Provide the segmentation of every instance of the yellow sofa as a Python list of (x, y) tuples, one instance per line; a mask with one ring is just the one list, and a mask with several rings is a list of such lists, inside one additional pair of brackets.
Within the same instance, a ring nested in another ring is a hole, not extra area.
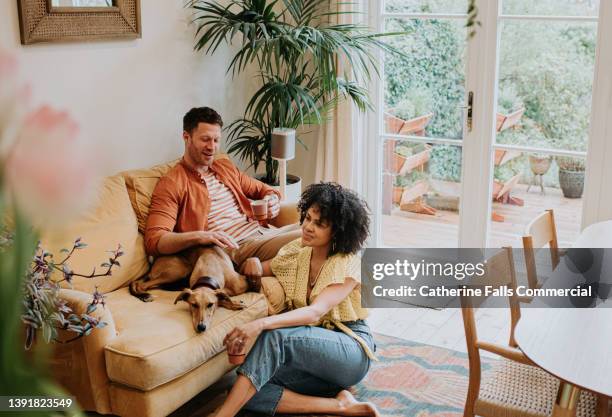
[[(72, 288), (61, 289), (61, 295), (76, 313), (85, 312), (95, 286), (106, 295), (106, 306), (98, 308), (93, 314), (108, 324), (105, 328), (95, 330), (89, 335), (65, 344), (57, 344), (51, 366), (54, 377), (74, 396), (85, 410), (131, 417), (154, 417), (167, 415), (216, 381), (231, 369), (222, 341), (227, 332), (237, 325), (267, 315), (269, 306), (264, 294), (248, 293), (235, 297), (246, 304), (245, 310), (231, 311), (221, 308), (216, 311), (212, 325), (203, 334), (197, 334), (193, 329), (187, 303), (174, 304), (176, 292), (153, 290), (154, 302), (145, 303), (130, 295), (127, 284), (147, 272), (149, 265), (144, 249), (142, 232), (145, 224), (152, 190), (159, 179), (175, 162), (147, 169), (130, 171), (106, 178), (101, 185), (96, 204), (82, 218), (59, 231), (46, 231), (42, 240), (45, 249), (60, 256), (60, 248), (70, 248), (75, 238), (80, 237), (89, 246), (76, 252), (70, 263), (74, 271), (87, 273), (108, 259), (108, 250), (114, 250), (120, 243), (125, 254), (119, 258), (121, 266), (112, 272), (112, 276), (91, 279), (74, 278)], [(282, 207), (277, 225), (293, 223), (298, 220), (295, 205)]]

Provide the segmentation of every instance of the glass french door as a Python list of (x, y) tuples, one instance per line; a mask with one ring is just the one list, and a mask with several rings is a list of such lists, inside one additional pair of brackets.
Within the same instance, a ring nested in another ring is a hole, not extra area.
[(381, 0), (376, 3), (375, 23), (381, 31), (406, 33), (390, 40), (404, 55), (383, 55), (383, 79), (376, 93), (378, 99), (376, 156), (368, 171), (378, 173), (373, 189), (368, 191), (375, 213), (375, 236), (377, 246), (414, 247), (441, 247), (518, 246), (527, 223), (545, 209), (554, 209), (560, 244), (571, 244), (580, 231), (584, 177), (589, 128), (599, 9), (599, 0), (483, 0), (478, 2), (480, 26), (476, 28), (476, 36), (470, 37), (466, 28), (467, 0)]
[(382, 172), (380, 179), (380, 222), (379, 243), (383, 246), (413, 247), (418, 246), (443, 247), (459, 240), (460, 199), (461, 195), (464, 97), (466, 89), (466, 64), (468, 39), (466, 27), (467, 0), (430, 1), (424, 0), (385, 0), (381, 5), (380, 29), (389, 32), (405, 32), (388, 40), (402, 55), (391, 54), (384, 56), (382, 92), (379, 98), (379, 120), (381, 132)]

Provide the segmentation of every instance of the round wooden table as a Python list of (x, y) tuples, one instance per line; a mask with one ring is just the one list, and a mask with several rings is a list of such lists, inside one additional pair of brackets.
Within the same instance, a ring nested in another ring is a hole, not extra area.
[[(596, 308), (580, 309), (556, 308), (521, 308), (521, 318), (515, 330), (515, 337), (520, 349), (535, 364), (562, 381), (553, 410), (553, 416), (575, 416), (575, 409), (581, 388), (612, 398), (612, 299), (608, 299)], [(575, 248), (600, 247), (612, 247), (612, 221), (593, 224), (584, 230), (573, 246)], [(603, 408), (607, 406), (607, 402), (599, 406), (599, 412), (604, 413)], [(604, 259), (604, 264), (612, 263), (612, 259)], [(612, 250), (607, 251), (612, 258)], [(538, 305), (537, 297), (533, 304)], [(555, 280), (554, 274), (550, 279)]]

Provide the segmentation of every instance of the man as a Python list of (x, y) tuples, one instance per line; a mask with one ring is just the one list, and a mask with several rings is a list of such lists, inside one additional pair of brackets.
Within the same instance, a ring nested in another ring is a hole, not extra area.
[(254, 216), (249, 199), (256, 200), (267, 199), (268, 219), (276, 218), (280, 209), (279, 193), (267, 185), (250, 177), (236, 168), (229, 159), (216, 159), (223, 123), (221, 116), (213, 109), (207, 107), (191, 108), (183, 117), (183, 137), (185, 148), (181, 161), (160, 179), (153, 193), (145, 233), (145, 245), (147, 253), (154, 256), (174, 254), (198, 245), (217, 245), (226, 250), (234, 262), (239, 266), (247, 257), (255, 256), (263, 260), (272, 258), (284, 244), (300, 236), (299, 228), (293, 225), (277, 229), (263, 228)]

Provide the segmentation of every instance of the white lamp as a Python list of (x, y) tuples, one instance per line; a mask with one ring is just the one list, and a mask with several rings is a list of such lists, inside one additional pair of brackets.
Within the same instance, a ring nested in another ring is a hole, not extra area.
[(295, 158), (295, 139), (296, 133), (295, 129), (285, 128), (276, 128), (272, 130), (271, 153), (272, 158), (279, 161), (279, 182), (280, 186), (281, 200), (286, 199), (286, 161)]

